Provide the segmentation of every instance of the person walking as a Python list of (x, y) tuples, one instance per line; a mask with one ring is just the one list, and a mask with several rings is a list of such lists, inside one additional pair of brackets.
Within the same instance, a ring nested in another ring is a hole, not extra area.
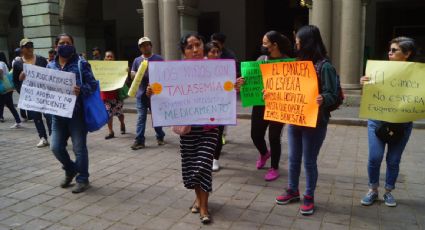
[[(34, 54), (34, 47), (33, 42), (29, 39), (25, 38), (20, 41), (20, 46), (22, 57), (14, 62), (13, 70), (13, 74), (14, 78), (18, 78), (19, 85), (18, 87), (20, 88), (25, 78), (25, 73), (23, 72), (23, 68), (24, 64), (29, 64), (34, 65), (45, 68), (47, 64), (46, 58)], [(39, 112), (35, 111), (28, 111), (28, 116), (32, 118), (34, 122), (36, 128), (40, 139), (36, 147), (40, 148), (41, 147), (45, 147), (49, 145), (47, 133), (51, 136), (51, 115), (49, 114)], [(46, 121), (47, 127), (47, 132), (43, 120), (43, 115)]]
[[(271, 181), (275, 180), (280, 176), (279, 169), (279, 165), (281, 154), (281, 135), (284, 124), (279, 122), (264, 120), (264, 116), (265, 106), (253, 106), (251, 118), (251, 137), (254, 144), (259, 152), (258, 158), (256, 162), (256, 169), (262, 169), (266, 164), (268, 159), (271, 158), (271, 167), (264, 176), (265, 181)], [(263, 55), (258, 58), (257, 61), (263, 61), (288, 58), (292, 56), (293, 52), (291, 43), (287, 37), (276, 31), (269, 31), (263, 36), (261, 50)], [(270, 151), (268, 148), (264, 138), (267, 128), (269, 129), (269, 135)], [(237, 80), (237, 81), (243, 85), (244, 81), (243, 76)]]
[(288, 186), (285, 192), (280, 196), (276, 196), (276, 203), (281, 205), (300, 200), (299, 185), (299, 180), (301, 169), (301, 162), (304, 162), (306, 185), (303, 202), (300, 208), (301, 215), (310, 215), (314, 213), (314, 197), (318, 176), (317, 159), (322, 145), (325, 139), (330, 115), (330, 111), (328, 108), (336, 104), (338, 99), (338, 77), (335, 69), (328, 60), (327, 52), (325, 47), (319, 30), (316, 26), (310, 25), (300, 28), (296, 35), (296, 39), (297, 60), (304, 61), (312, 61), (318, 76), (318, 81), (319, 95), (316, 97), (316, 101), (319, 106), (319, 110), (317, 120), (316, 128), (293, 125), (288, 125), (287, 135), (288, 135), (289, 168), (288, 173)]
[[(109, 132), (107, 136), (105, 136), (105, 139), (110, 139), (115, 137), (115, 135), (113, 129), (113, 116), (117, 116), (120, 122), (120, 126), (121, 134), (125, 134), (126, 133), (126, 129), (124, 121), (123, 105), (123, 101), (118, 98), (118, 90), (115, 90), (111, 91), (101, 91), (101, 97), (104, 102), (106, 108), (108, 112), (110, 118), (108, 122), (108, 128)], [(114, 61), (115, 59), (115, 54), (111, 51), (106, 51), (104, 60), (107, 61)]]
[(9, 70), (7, 65), (7, 61), (5, 57), (4, 53), (0, 53), (0, 85), (2, 85), (4, 90), (4, 92), (0, 92), (0, 122), (5, 122), (3, 114), (4, 112), (4, 106), (5, 106), (9, 109), (13, 116), (15, 120), (15, 124), (11, 127), (16, 128), (20, 128), (21, 126), (21, 120), (13, 102), (13, 95), (14, 87), (12, 87), (6, 88), (5, 86), (7, 81), (9, 86), (13, 86), (13, 82), (11, 82), (7, 77), (8, 72), (9, 74)]
[[(65, 177), (59, 185), (63, 188), (69, 187), (75, 176), (77, 183), (71, 193), (79, 193), (83, 192), (89, 188), (89, 162), (87, 144), (87, 130), (84, 117), (83, 106), (83, 98), (95, 92), (97, 88), (97, 82), (94, 77), (90, 66), (87, 61), (80, 59), (75, 49), (73, 36), (64, 33), (57, 36), (55, 43), (55, 49), (58, 54), (54, 60), (48, 64), (47, 68), (74, 73), (76, 78), (76, 86), (73, 87), (74, 93), (77, 97), (73, 113), (71, 118), (69, 118), (53, 115), (52, 124), (51, 150), (57, 159), (62, 165), (65, 172)], [(73, 150), (75, 154), (75, 161), (72, 161), (67, 150), (67, 140), (71, 138)], [(80, 77), (79, 60), (81, 63), (81, 70), (83, 82), (80, 82)]]
[[(145, 148), (145, 132), (147, 116), (147, 110), (150, 109), (150, 99), (146, 94), (146, 90), (148, 86), (149, 82), (149, 75), (148, 70), (146, 70), (136, 95), (137, 120), (136, 131), (136, 137), (131, 149), (136, 150), (140, 149)], [(131, 75), (133, 79), (143, 60), (152, 61), (161, 61), (165, 60), (159, 55), (152, 52), (152, 44), (151, 40), (147, 37), (143, 37), (139, 39), (138, 44), (139, 49), (142, 54), (134, 60), (131, 70)], [(165, 144), (164, 140), (165, 134), (162, 127), (154, 127), (156, 134), (157, 144), (160, 146)]]
[[(396, 200), (391, 192), (395, 189), (395, 184), (399, 174), (399, 167), (402, 155), (411, 135), (413, 123), (411, 122), (399, 123), (390, 123), (382, 121), (369, 119), (368, 122), (368, 145), (369, 149), (368, 166), (368, 182), (369, 190), (365, 196), (361, 199), (361, 204), (367, 206), (372, 205), (378, 198), (378, 193), (380, 173), (381, 164), (385, 153), (385, 149), (387, 146), (386, 157), (386, 166), (385, 191), (383, 198), (386, 206), (393, 207), (397, 206)], [(391, 61), (413, 61), (415, 58), (417, 48), (413, 39), (406, 37), (398, 37), (391, 40), (387, 58)], [(399, 136), (398, 140), (389, 141), (389, 142), (382, 139), (377, 135), (377, 130), (384, 128), (386, 125), (395, 127), (398, 133), (393, 136)], [(370, 78), (366, 76), (362, 76), (359, 82), (363, 85), (369, 83)]]

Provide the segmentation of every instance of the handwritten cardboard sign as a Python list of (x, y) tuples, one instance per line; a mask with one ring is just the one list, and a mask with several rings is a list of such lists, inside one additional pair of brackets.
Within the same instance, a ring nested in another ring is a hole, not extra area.
[(181, 61), (149, 62), (149, 69), (150, 85), (154, 93), (151, 97), (151, 102), (153, 121), (153, 126), (190, 125), (236, 125), (236, 94), (234, 88), (234, 84), (236, 76), (235, 64), (234, 60), (201, 60), (199, 61)]
[(365, 74), (371, 79), (363, 88), (363, 94), (361, 99), (360, 112), (359, 117), (379, 120), (396, 123), (409, 122), (425, 118), (425, 64), (421, 63), (389, 61), (380, 61), (368, 60)]
[(89, 61), (94, 75), (96, 79), (100, 81), (100, 91), (110, 91), (122, 88), (124, 84), (127, 77), (128, 71), (128, 65), (127, 61)]
[(76, 84), (76, 78), (74, 73), (65, 72), (56, 70), (39, 67), (34, 65), (24, 64), (24, 72), (26, 76), (25, 80), (23, 82), (19, 99), (18, 106), (19, 108), (27, 110), (35, 111), (71, 118), (72, 116), (76, 100), (76, 97), (73, 92), (73, 88)]
[(318, 95), (318, 89), (317, 76), (313, 65), (311, 61), (297, 61), (295, 62), (284, 62), (265, 64), (260, 65), (263, 78), (264, 87), (266, 92), (265, 103), (265, 108), (264, 119), (269, 120), (302, 126), (312, 127), (316, 127), (318, 112), (318, 104), (315, 102)]
[(245, 81), (243, 86), (241, 87), (240, 92), (243, 107), (255, 106), (260, 105), (264, 105), (262, 90), (264, 89), (260, 66), (262, 64), (269, 63), (282, 62), (286, 62), (295, 61), (295, 59), (290, 58), (286, 59), (281, 59), (262, 61), (251, 61), (241, 62), (241, 72), (243, 77)]

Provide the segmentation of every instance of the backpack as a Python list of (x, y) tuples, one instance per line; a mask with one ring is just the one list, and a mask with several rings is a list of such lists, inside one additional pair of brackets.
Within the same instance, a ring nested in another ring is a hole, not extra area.
[[(327, 108), (328, 111), (331, 112), (337, 109), (339, 109), (340, 105), (342, 105), (345, 98), (344, 92), (343, 91), (341, 87), (340, 81), (340, 77), (337, 72), (336, 76), (337, 86), (337, 94), (338, 96), (336, 101), (335, 104), (332, 105), (328, 107)], [(324, 59), (315, 64), (315, 69), (318, 77), (319, 83), (319, 93), (321, 93), (321, 73), (323, 65), (327, 62), (331, 63), (330, 62), (330, 61), (326, 59)]]

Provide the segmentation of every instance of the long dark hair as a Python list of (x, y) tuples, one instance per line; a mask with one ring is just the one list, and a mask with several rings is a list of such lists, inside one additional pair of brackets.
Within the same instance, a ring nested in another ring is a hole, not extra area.
[(292, 57), (294, 56), (293, 47), (289, 39), (284, 35), (276, 31), (273, 30), (268, 32), (265, 35), (267, 38), (272, 44), (275, 43), (278, 45), (279, 50), (281, 54), (286, 55), (290, 57)]
[(414, 39), (407, 37), (402, 36), (393, 39), (390, 41), (390, 45), (394, 43), (398, 45), (400, 48), (403, 54), (408, 54), (406, 53), (410, 52), (410, 54), (407, 60), (408, 61), (414, 61), (416, 57), (417, 52), (417, 48)]
[(55, 40), (55, 45), (58, 45), (59, 40), (60, 42), (61, 37), (65, 37), (63, 36), (69, 37), (72, 42), (73, 46), (74, 44), (74, 40), (72, 36), (70, 34), (66, 33), (62, 33), (58, 35), (57, 36)]
[(300, 48), (298, 51), (297, 56), (299, 60), (310, 60), (314, 63), (325, 58), (328, 58), (326, 48), (324, 44), (321, 36), (320, 31), (316, 26), (312, 25), (307, 25), (299, 29), (296, 35), (300, 42)]
[(205, 38), (201, 35), (194, 33), (189, 33), (185, 35), (180, 39), (179, 46), (181, 51), (184, 55), (184, 52), (188, 43), (188, 39), (193, 36), (194, 37), (201, 41), (202, 41), (203, 44), (205, 44)]

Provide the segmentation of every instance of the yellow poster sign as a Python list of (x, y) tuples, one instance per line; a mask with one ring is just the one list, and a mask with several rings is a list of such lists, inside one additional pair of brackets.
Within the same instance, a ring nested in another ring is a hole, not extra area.
[(100, 81), (100, 91), (110, 91), (122, 88), (124, 84), (127, 77), (128, 71), (128, 61), (89, 61), (94, 75), (96, 79)]
[(319, 106), (316, 101), (318, 94), (318, 85), (316, 72), (311, 61), (298, 61), (294, 62), (284, 62), (265, 64), (260, 65), (263, 78), (264, 88), (266, 92), (265, 103), (265, 108), (264, 119), (269, 120), (302, 126), (312, 127), (316, 127)]
[(363, 93), (361, 101), (360, 112), (359, 117), (397, 123), (407, 122), (425, 118), (425, 64), (410, 62), (384, 61), (373, 61), (369, 60), (367, 64), (366, 74), (371, 80), (363, 86)]

